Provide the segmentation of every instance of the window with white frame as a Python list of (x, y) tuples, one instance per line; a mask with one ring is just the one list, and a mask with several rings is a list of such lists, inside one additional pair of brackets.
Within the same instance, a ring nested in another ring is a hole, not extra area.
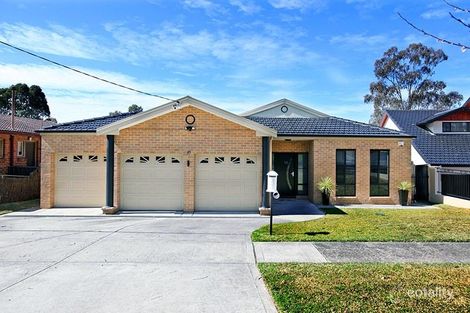
[(17, 156), (22, 157), (26, 156), (25, 155), (25, 143), (24, 141), (20, 141), (16, 144), (18, 145), (17, 150)]

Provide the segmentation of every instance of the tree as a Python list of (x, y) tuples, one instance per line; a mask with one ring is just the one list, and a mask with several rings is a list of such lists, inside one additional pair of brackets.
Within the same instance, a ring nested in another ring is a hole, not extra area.
[(115, 111), (111, 112), (110, 111), (109, 116), (117, 116), (122, 114), (122, 112), (117, 110)]
[(33, 85), (29, 87), (25, 84), (19, 83), (20, 84), (13, 85), (8, 88), (0, 88), (0, 114), (11, 114), (11, 103), (13, 90), (15, 90), (16, 96), (15, 109), (15, 116), (39, 119), (44, 119), (50, 116), (50, 111), (45, 94), (39, 86)]
[(443, 90), (447, 87), (445, 82), (432, 80), (431, 77), (434, 73), (435, 66), (449, 58), (441, 49), (435, 50), (420, 43), (416, 44), (411, 44), (405, 49), (400, 51), (395, 47), (388, 49), (383, 55), (383, 57), (375, 61), (375, 68), (374, 73), (378, 81), (370, 83), (370, 93), (364, 97), (364, 103), (373, 103), (374, 111), (371, 117), (370, 122), (377, 125), (383, 115), (385, 109), (411, 110), (416, 109), (449, 109), (460, 103), (463, 99), (462, 95), (454, 91), (447, 93)]
[[(416, 30), (420, 32), (426, 36), (431, 37), (437, 40), (442, 43), (455, 46), (460, 47), (463, 52), (470, 49), (470, 44), (466, 43), (462, 43), (439, 36), (436, 35), (418, 27), (406, 18), (400, 13), (398, 12), (399, 17), (403, 20), (409, 25)], [(457, 14), (462, 13), (470, 14), (470, 9), (464, 8), (451, 3), (445, 0), (442, 1), (448, 5), (450, 9), (454, 10), (454, 13), (450, 12), (449, 13), (450, 18), (455, 22), (462, 26), (468, 30), (470, 30), (470, 24), (467, 19), (458, 17)]]
[(140, 106), (136, 104), (132, 104), (130, 107), (129, 105), (128, 112), (133, 113), (138, 113), (143, 111), (143, 108)]

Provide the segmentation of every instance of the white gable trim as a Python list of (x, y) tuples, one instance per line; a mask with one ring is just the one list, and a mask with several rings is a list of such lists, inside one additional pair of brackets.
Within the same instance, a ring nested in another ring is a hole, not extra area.
[(266, 111), (281, 105), (286, 105), (291, 106), (297, 109), (305, 112), (309, 114), (316, 115), (319, 117), (325, 117), (330, 116), (322, 112), (313, 109), (288, 99), (281, 99), (265, 105), (264, 105), (248, 111), (241, 114), (239, 115), (245, 117), (253, 115), (261, 112)]
[(129, 117), (104, 126), (97, 129), (96, 133), (99, 135), (118, 135), (120, 130), (131, 127), (152, 119), (183, 108), (188, 106), (192, 106), (207, 112), (245, 127), (256, 131), (257, 136), (266, 136), (277, 137), (277, 131), (273, 129), (232, 113), (196, 99), (189, 96), (187, 96), (176, 101), (170, 102), (152, 109), (133, 115)]

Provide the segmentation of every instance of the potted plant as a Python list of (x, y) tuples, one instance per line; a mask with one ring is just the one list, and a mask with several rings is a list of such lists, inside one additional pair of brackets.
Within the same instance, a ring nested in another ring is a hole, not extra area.
[(412, 188), (413, 187), (411, 183), (407, 181), (401, 181), (398, 187), (399, 195), (399, 199), (400, 205), (405, 206), (408, 204), (408, 196), (409, 192)]
[(334, 184), (332, 178), (330, 177), (322, 177), (317, 185), (317, 186), (320, 191), (322, 195), (322, 205), (329, 205), (330, 203), (330, 196), (333, 192), (334, 188)]

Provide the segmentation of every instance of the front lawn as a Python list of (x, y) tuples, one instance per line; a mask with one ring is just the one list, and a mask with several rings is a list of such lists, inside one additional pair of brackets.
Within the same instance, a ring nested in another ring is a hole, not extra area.
[(361, 209), (355, 208), (339, 210), (335, 209), (328, 209), (324, 218), (302, 222), (279, 224), (273, 225), (273, 235), (269, 236), (269, 225), (263, 226), (252, 233), (252, 241), (470, 241), (470, 209), (463, 209), (444, 206), (433, 209)]
[(1, 215), (24, 209), (34, 208), (35, 207), (39, 207), (39, 199), (36, 199), (32, 200), (17, 202), (8, 203), (0, 204), (0, 215)]
[(458, 265), (376, 264), (273, 264), (266, 263), (258, 265), (266, 283), (275, 301), (280, 312), (362, 312), (442, 312), (469, 312), (470, 304), (470, 265)]

